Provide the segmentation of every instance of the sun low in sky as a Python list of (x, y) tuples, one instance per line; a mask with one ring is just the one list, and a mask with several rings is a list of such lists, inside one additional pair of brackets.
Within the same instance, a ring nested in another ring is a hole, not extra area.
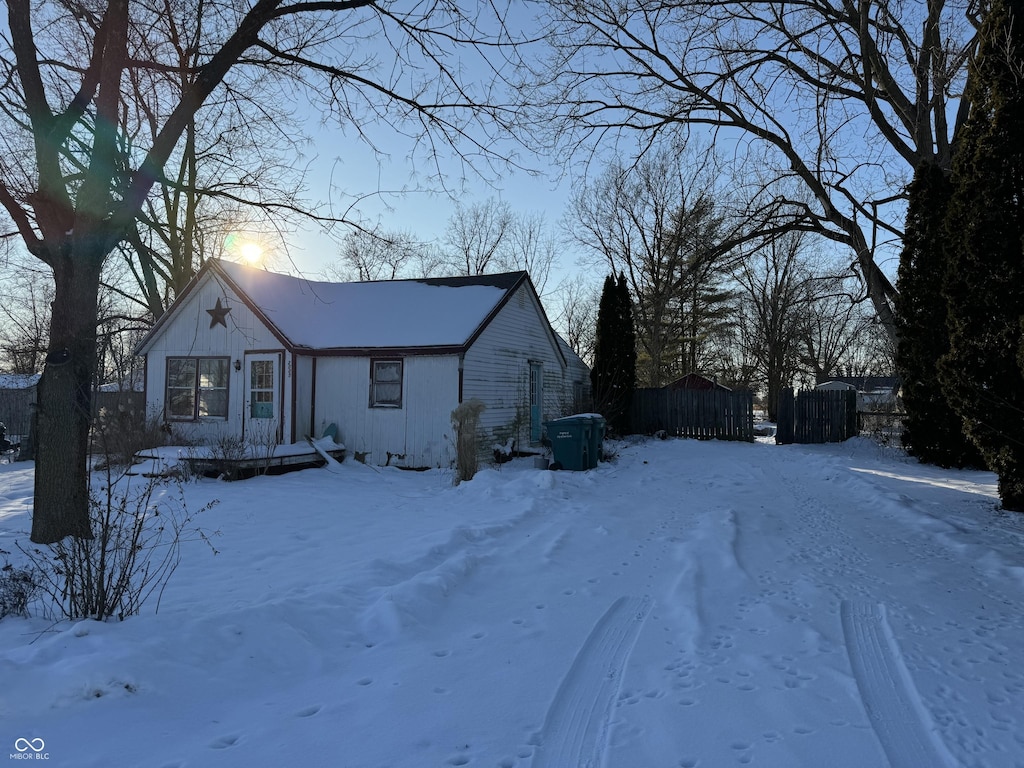
[(264, 250), (261, 244), (255, 239), (242, 233), (231, 233), (225, 239), (225, 248), (228, 253), (242, 262), (251, 266), (258, 266), (263, 263), (264, 255)]
[(257, 265), (261, 263), (263, 256), (263, 249), (258, 243), (252, 242), (243, 242), (239, 248), (239, 252), (243, 260), (250, 265)]

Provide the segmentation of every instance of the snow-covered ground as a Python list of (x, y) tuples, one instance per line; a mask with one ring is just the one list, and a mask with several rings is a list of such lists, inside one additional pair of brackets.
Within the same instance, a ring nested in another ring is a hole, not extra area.
[[(901, 768), (1024, 766), (1024, 518), (997, 511), (993, 475), (928, 468), (862, 439), (839, 445), (811, 447), (684, 441), (620, 443), (618, 459), (586, 473), (540, 471), (518, 460), (453, 489), (450, 473), (379, 470), (357, 464), (234, 483), (204, 481), (184, 486), (191, 509), (220, 499), (198, 522), (215, 536), (216, 555), (201, 541), (189, 542), (160, 609), (123, 622), (51, 624), (39, 618), (0, 621), (0, 761), (44, 749), (52, 766), (439, 768), (450, 766), (501, 768), (715, 768), (722, 766)], [(33, 469), (17, 464), (0, 466), (0, 549), (14, 552), (29, 527)]]

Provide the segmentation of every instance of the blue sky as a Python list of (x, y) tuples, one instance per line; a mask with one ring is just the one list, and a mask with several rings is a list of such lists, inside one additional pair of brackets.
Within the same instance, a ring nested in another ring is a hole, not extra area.
[[(309, 196), (313, 199), (329, 200), (336, 213), (355, 203), (352, 213), (369, 224), (378, 223), (384, 228), (407, 230), (422, 240), (440, 240), (458, 200), (467, 205), (493, 197), (508, 202), (515, 213), (544, 212), (551, 230), (556, 231), (572, 191), (568, 179), (557, 179), (557, 170), (542, 158), (531, 158), (531, 168), (547, 168), (548, 174), (536, 177), (523, 171), (503, 173), (499, 178), (484, 179), (466, 172), (455, 158), (442, 163), (449, 191), (438, 189), (438, 184), (427, 179), (423, 161), (410, 161), (411, 141), (402, 137), (382, 137), (381, 143), (389, 156), (379, 158), (365, 145), (343, 136), (341, 131), (320, 130), (309, 155), (316, 158), (311, 167)], [(309, 230), (299, 234), (292, 243), (294, 265), (304, 271), (317, 272), (336, 259), (338, 245), (328, 236)], [(569, 253), (563, 268), (572, 266), (577, 256)], [(350, 151), (339, 151), (344, 146)]]

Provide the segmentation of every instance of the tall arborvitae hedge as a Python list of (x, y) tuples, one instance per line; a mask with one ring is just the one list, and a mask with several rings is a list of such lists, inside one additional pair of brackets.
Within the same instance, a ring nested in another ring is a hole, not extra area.
[(630, 292), (624, 273), (620, 272), (616, 285), (617, 303), (620, 315), (619, 321), (621, 330), (622, 389), (621, 398), (621, 405), (624, 415), (618, 426), (620, 433), (624, 434), (632, 431), (629, 419), (634, 390), (636, 385), (637, 357), (636, 350), (637, 344)]
[(594, 365), (591, 374), (593, 395), (595, 406), (606, 418), (609, 428), (621, 434), (629, 432), (629, 413), (635, 381), (636, 364), (635, 333), (630, 296), (624, 275), (620, 275), (618, 281), (613, 273), (605, 279), (598, 312)]
[(953, 191), (947, 217), (947, 267), (945, 293), (947, 298), (951, 349), (940, 365), (941, 379), (950, 402), (965, 419), (966, 433), (981, 451), (988, 466), (998, 475), (1000, 497), (1004, 508), (1024, 512), (1024, 373), (1019, 362), (1024, 311), (1024, 92), (1024, 0), (993, 0), (980, 31), (981, 46), (969, 72), (967, 94), (973, 105), (953, 156)]
[(944, 221), (950, 193), (950, 183), (945, 173), (934, 163), (921, 163), (908, 189), (908, 211), (898, 277), (899, 294), (895, 305), (899, 339), (897, 359), (905, 411), (903, 439), (904, 447), (921, 461), (945, 467), (982, 466), (983, 461), (976, 447), (964, 434), (963, 419), (950, 405), (938, 381), (937, 368), (940, 358), (949, 351), (946, 301), (942, 291), (945, 268), (944, 248), (945, 236)]

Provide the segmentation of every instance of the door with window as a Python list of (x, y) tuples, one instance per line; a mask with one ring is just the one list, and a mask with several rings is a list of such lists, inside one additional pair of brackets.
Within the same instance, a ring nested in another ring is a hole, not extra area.
[(536, 442), (540, 441), (542, 434), (543, 402), (543, 368), (541, 363), (530, 362), (529, 384), (530, 404), (530, 442)]
[(245, 389), (244, 430), (246, 441), (256, 444), (276, 444), (280, 442), (281, 422), (281, 357), (279, 353), (245, 354)]

